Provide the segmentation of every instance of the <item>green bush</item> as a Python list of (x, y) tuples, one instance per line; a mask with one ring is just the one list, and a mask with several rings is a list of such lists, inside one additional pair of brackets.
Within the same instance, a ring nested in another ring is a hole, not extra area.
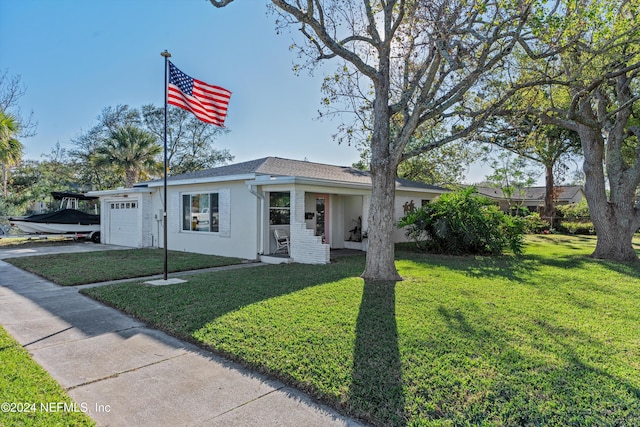
[(524, 217), (525, 225), (525, 229), (527, 233), (539, 234), (544, 232), (545, 230), (549, 230), (550, 226), (549, 223), (541, 218), (539, 213), (535, 212)]
[(564, 232), (571, 234), (581, 234), (594, 235), (595, 233), (594, 227), (592, 222), (565, 221), (561, 221), (558, 227), (559, 231)]
[(584, 199), (578, 203), (557, 206), (556, 209), (561, 218), (557, 227), (560, 232), (572, 234), (587, 234), (591, 235), (595, 234), (593, 223), (590, 220), (590, 213), (586, 199)]
[(589, 218), (590, 214), (588, 206), (586, 199), (582, 199), (579, 203), (575, 203), (564, 205), (558, 205), (556, 208), (557, 213), (562, 217), (569, 220), (573, 220), (583, 218)]
[(478, 195), (475, 188), (469, 188), (456, 192), (444, 194), (435, 201), (409, 213), (401, 219), (398, 226), (406, 229), (406, 235), (422, 250), (453, 255), (468, 254), (488, 254), (495, 255), (502, 254), (508, 246), (516, 255), (522, 254), (525, 229), (525, 222), (522, 218), (505, 215), (488, 198)]

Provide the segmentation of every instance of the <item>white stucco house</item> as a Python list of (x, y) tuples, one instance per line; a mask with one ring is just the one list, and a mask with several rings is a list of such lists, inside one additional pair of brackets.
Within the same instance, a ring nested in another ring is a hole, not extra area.
[[(351, 248), (366, 250), (367, 221), (371, 194), (371, 179), (369, 173), (353, 168), (271, 157), (170, 177), (167, 181), (167, 233), (168, 249), (188, 252), (228, 256), (272, 262), (329, 263), (330, 249)], [(89, 196), (99, 196), (101, 205), (101, 243), (134, 247), (163, 247), (163, 180), (135, 184), (133, 188), (89, 192)], [(394, 218), (399, 220), (411, 206), (418, 207), (448, 190), (442, 188), (397, 178)], [(277, 246), (274, 229), (288, 237), (288, 247)], [(405, 241), (403, 230), (396, 230), (394, 237), (396, 242)]]

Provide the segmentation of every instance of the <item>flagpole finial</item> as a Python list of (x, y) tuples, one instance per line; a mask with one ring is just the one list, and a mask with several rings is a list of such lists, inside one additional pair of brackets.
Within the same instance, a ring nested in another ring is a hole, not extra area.
[(166, 57), (164, 58), (168, 58), (172, 56), (166, 49), (162, 52), (161, 51), (161, 56)]

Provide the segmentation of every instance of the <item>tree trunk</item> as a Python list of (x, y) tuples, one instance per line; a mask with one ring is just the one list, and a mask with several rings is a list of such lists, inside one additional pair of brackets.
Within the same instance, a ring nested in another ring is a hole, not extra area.
[(594, 220), (594, 226), (598, 235), (596, 248), (591, 257), (599, 259), (605, 259), (620, 262), (638, 262), (639, 260), (631, 244), (632, 239), (637, 227), (621, 227), (616, 219), (621, 215), (613, 213), (603, 225), (602, 220), (597, 227)]
[(134, 169), (126, 169), (125, 174), (125, 188), (132, 188), (133, 186), (137, 181), (138, 175), (138, 171)]
[(607, 197), (603, 164), (604, 156), (604, 139), (600, 133), (581, 125), (579, 131), (584, 154), (585, 194), (588, 204), (592, 221), (597, 235), (596, 248), (591, 257), (622, 262), (627, 261), (639, 261), (632, 244), (632, 236), (640, 226), (640, 217), (638, 210), (634, 207), (636, 182), (625, 177), (621, 169), (612, 167), (607, 169), (611, 196)]
[(372, 193), (368, 221), (368, 247), (365, 270), (362, 276), (365, 280), (384, 281), (397, 281), (401, 279), (395, 266), (395, 254), (393, 236), (395, 225), (393, 215), (395, 196), (395, 189), (396, 167), (392, 166), (389, 158), (386, 163), (371, 167), (372, 175)]
[(371, 148), (371, 168), (372, 192), (368, 220), (368, 246), (365, 270), (362, 276), (365, 280), (380, 281), (397, 281), (401, 279), (395, 266), (395, 252), (393, 236), (395, 225), (393, 216), (395, 199), (395, 185), (400, 153), (394, 153), (390, 141), (390, 113), (388, 105), (389, 99), (389, 65), (387, 60), (380, 60), (380, 72), (381, 78), (375, 82), (374, 118)]
[(548, 221), (551, 227), (553, 227), (553, 220), (555, 212), (554, 201), (554, 183), (553, 168), (553, 164), (550, 165), (546, 164), (545, 167), (545, 197), (543, 211), (542, 215), (542, 219)]

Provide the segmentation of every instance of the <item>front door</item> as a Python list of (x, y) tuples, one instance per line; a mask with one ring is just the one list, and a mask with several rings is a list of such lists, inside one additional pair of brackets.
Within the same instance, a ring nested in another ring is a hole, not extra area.
[(322, 243), (330, 244), (328, 235), (329, 229), (328, 221), (329, 203), (329, 196), (324, 194), (315, 194), (315, 222), (314, 226), (315, 230), (315, 236), (322, 236)]

